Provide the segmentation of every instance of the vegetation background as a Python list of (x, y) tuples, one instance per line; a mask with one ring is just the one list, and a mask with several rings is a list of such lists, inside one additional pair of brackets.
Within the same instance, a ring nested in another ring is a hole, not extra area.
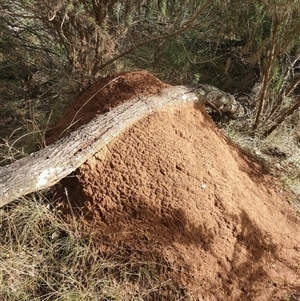
[[(195, 86), (199, 83), (212, 84), (239, 97), (245, 97), (249, 113), (245, 119), (221, 121), (218, 124), (228, 136), (257, 157), (263, 166), (281, 179), (286, 187), (295, 193), (300, 194), (300, 85), (300, 4), (299, 0), (256, 0), (252, 1), (220, 0), (127, 0), (123, 1), (111, 0), (0, 0), (0, 164), (5, 165), (44, 146), (44, 134), (48, 127), (57, 120), (64, 110), (90, 83), (103, 76), (125, 70), (146, 69), (164, 81), (173, 84), (185, 84)], [(93, 244), (76, 231), (76, 225), (67, 225), (50, 211), (45, 201), (46, 195), (39, 193), (27, 197), (20, 201), (0, 210), (0, 271), (0, 300), (138, 300), (148, 297), (161, 286), (145, 272), (147, 263), (126, 263), (122, 266), (115, 266), (113, 259), (102, 258)], [(129, 276), (148, 283), (138, 296), (129, 296), (126, 286)], [(71, 265), (76, 271), (71, 278), (67, 271)], [(300, 213), (300, 204), (296, 202), (292, 206)], [(104, 276), (99, 281), (99, 273)]]

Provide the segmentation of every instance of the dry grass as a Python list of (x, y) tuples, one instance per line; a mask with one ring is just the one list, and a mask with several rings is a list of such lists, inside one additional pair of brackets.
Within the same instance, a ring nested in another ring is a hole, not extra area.
[[(0, 209), (0, 299), (4, 301), (21, 300), (62, 300), (66, 301), (85, 300), (155, 300), (160, 296), (168, 294), (172, 300), (179, 300), (182, 293), (177, 284), (170, 281), (161, 282), (155, 264), (150, 262), (133, 261), (126, 258), (120, 259), (118, 255), (108, 257), (100, 252), (91, 234), (85, 234), (78, 230), (79, 222), (74, 219), (74, 223), (66, 223), (51, 211), (49, 204), (42, 194), (38, 193), (21, 199), (8, 207)], [(186, 295), (184, 300), (191, 300)]]

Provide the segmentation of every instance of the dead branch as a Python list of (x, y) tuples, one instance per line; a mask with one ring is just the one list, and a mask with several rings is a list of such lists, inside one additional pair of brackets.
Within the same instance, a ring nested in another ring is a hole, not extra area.
[(269, 54), (265, 72), (264, 73), (262, 84), (262, 88), (259, 95), (257, 111), (256, 116), (253, 127), (253, 131), (256, 130), (260, 122), (260, 118), (262, 113), (265, 106), (265, 102), (267, 94), (267, 90), (272, 66), (275, 56), (275, 51), (280, 22), (278, 21), (280, 20), (275, 20), (274, 28), (273, 30), (271, 44), (271, 49)]
[(295, 104), (285, 111), (280, 114), (275, 121), (274, 125), (264, 132), (264, 137), (266, 137), (270, 135), (278, 126), (282, 124), (287, 117), (293, 114), (296, 110), (300, 108), (300, 97), (298, 97), (295, 103)]
[(105, 147), (111, 141), (123, 131), (132, 124), (148, 114), (168, 106), (177, 105), (189, 102), (194, 102), (198, 100), (197, 94), (192, 92), (188, 88), (179, 86), (165, 89), (159, 94), (136, 98), (115, 108), (103, 115), (98, 116), (89, 123), (81, 127), (56, 143), (17, 161), (7, 166), (0, 168), (0, 207), (1, 207), (20, 197), (32, 192), (47, 188), (52, 186), (75, 170), (91, 156)]

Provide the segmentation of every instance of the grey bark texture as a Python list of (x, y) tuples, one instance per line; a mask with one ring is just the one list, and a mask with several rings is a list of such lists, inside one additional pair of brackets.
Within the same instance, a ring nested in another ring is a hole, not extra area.
[(174, 106), (189, 102), (197, 102), (202, 105), (210, 106), (221, 114), (227, 115), (233, 117), (241, 117), (245, 112), (242, 107), (231, 94), (225, 92), (213, 86), (207, 85), (201, 85), (196, 88), (190, 88), (182, 86), (176, 86), (165, 89), (159, 94), (138, 97), (127, 102), (113, 109), (107, 113), (94, 118), (91, 122), (77, 129), (68, 136), (49, 146), (39, 151), (21, 159), (7, 166), (0, 167), (0, 207), (4, 206), (12, 201), (32, 192), (51, 187), (62, 179), (73, 172), (91, 156), (105, 147), (111, 141), (123, 131), (138, 120), (153, 112), (169, 106)]
[(195, 102), (199, 101), (199, 95), (187, 87), (179, 86), (164, 89), (160, 94), (139, 97), (123, 104), (113, 109), (107, 113), (94, 118), (91, 122), (79, 128), (68, 136), (60, 140), (56, 143), (6, 166), (0, 168), (0, 207), (1, 207), (25, 195), (42, 189), (49, 188), (74, 171), (91, 156), (105, 147), (111, 141), (123, 131), (138, 120), (153, 112), (169, 106), (177, 105), (189, 102)]

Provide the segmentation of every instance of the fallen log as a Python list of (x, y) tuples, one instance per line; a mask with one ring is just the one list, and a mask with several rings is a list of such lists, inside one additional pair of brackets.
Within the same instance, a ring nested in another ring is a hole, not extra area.
[(160, 93), (154, 95), (142, 96), (131, 100), (115, 108), (103, 115), (97, 117), (87, 124), (77, 129), (68, 136), (41, 150), (19, 160), (11, 164), (0, 168), (0, 207), (1, 207), (27, 194), (47, 188), (52, 186), (73, 172), (91, 156), (103, 148), (118, 135), (132, 124), (149, 114), (160, 109), (189, 102), (195, 102), (199, 101), (204, 104), (205, 100), (199, 98), (199, 94), (192, 92), (190, 88), (179, 86), (167, 88)]

